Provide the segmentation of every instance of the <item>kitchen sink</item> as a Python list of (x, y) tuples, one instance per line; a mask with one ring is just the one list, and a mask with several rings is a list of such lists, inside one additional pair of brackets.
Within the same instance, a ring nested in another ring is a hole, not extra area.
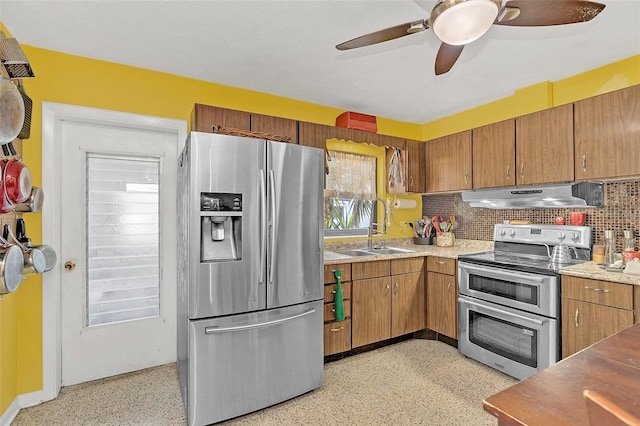
[(388, 247), (385, 247), (381, 248), (374, 248), (370, 250), (367, 250), (368, 252), (376, 254), (385, 255), (395, 254), (414, 253), (415, 251), (413, 250)]
[(351, 250), (347, 251), (341, 251), (336, 253), (354, 257), (361, 256), (371, 256), (375, 254), (362, 250)]
[(384, 248), (363, 249), (359, 249), (353, 250), (336, 252), (345, 255), (355, 257), (361, 256), (384, 255), (398, 254), (409, 253), (414, 253), (414, 250), (389, 247), (382, 247)]

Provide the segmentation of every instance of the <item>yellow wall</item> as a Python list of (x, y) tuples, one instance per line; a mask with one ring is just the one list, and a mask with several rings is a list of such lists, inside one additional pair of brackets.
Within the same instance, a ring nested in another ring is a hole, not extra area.
[(544, 82), (518, 90), (514, 95), (479, 107), (424, 124), (421, 140), (428, 140), (500, 121), (609, 92), (634, 85), (640, 84), (640, 54), (566, 79), (555, 82)]
[[(182, 77), (68, 55), (22, 45), (37, 77), (25, 82), (26, 91), (33, 100), (31, 138), (24, 143), (24, 160), (31, 169), (34, 186), (41, 186), (42, 162), (51, 160), (41, 158), (41, 103), (44, 101), (92, 107), (178, 119), (187, 119), (195, 102), (331, 125), (342, 110), (199, 81)], [(33, 276), (24, 282), (16, 293), (4, 297), (0, 304), (0, 416), (18, 395), (42, 389), (42, 303), (41, 280), (39, 276)], [(549, 102), (549, 82), (520, 91), (512, 98), (425, 125), (415, 125), (379, 118), (378, 123), (379, 133), (419, 140), (457, 131), (464, 127), (472, 127), (527, 112), (522, 108), (514, 108), (514, 104), (525, 103), (541, 109), (554, 104)], [(638, 76), (609, 84), (602, 83), (621, 74), (628, 77), (631, 73), (620, 72), (620, 64), (613, 65), (579, 76), (580, 82), (575, 87), (570, 84), (571, 79), (552, 84), (553, 94), (560, 99), (558, 92), (567, 93), (564, 98), (591, 96), (603, 87), (639, 84)], [(26, 214), (25, 219), (30, 236), (35, 243), (40, 243), (42, 234), (40, 214)], [(412, 220), (418, 211), (403, 211), (394, 218), (399, 221)], [(626, 66), (637, 67), (639, 58), (630, 58)], [(408, 229), (398, 231), (401, 235), (411, 235)], [(0, 27), (9, 35), (1, 22)]]

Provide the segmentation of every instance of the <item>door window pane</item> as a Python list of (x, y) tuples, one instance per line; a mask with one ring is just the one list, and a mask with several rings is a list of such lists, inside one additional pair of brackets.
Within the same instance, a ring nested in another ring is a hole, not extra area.
[(94, 154), (87, 154), (87, 184), (87, 255), (86, 324), (90, 326), (151, 317), (159, 315), (159, 283), (160, 278), (159, 251), (159, 184), (160, 158), (128, 157)]

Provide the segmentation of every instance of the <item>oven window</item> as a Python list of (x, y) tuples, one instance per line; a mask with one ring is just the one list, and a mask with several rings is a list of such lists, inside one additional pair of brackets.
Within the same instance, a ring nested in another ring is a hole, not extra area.
[(522, 364), (535, 368), (537, 368), (537, 353), (538, 331), (473, 311), (469, 311), (469, 340), (473, 343), (489, 351)]
[(489, 278), (477, 275), (469, 275), (469, 288), (486, 294), (490, 294), (536, 306), (538, 305), (538, 286), (511, 282), (493, 278)]

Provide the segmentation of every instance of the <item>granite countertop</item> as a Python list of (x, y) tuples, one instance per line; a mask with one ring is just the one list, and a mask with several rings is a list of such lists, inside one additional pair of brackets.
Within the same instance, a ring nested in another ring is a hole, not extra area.
[(385, 255), (360, 256), (355, 257), (341, 254), (336, 251), (352, 250), (354, 248), (342, 247), (337, 247), (330, 249), (325, 246), (324, 255), (324, 265), (332, 264), (366, 262), (380, 260), (426, 256), (438, 256), (456, 259), (460, 255), (488, 251), (493, 250), (493, 241), (461, 240), (457, 239), (453, 247), (439, 247), (435, 245), (418, 245), (402, 241), (393, 243), (389, 242), (387, 246), (411, 250), (415, 251), (413, 252)]
[(636, 285), (640, 285), (640, 275), (633, 275), (620, 272), (614, 272), (606, 271), (598, 264), (592, 261), (576, 265), (568, 266), (560, 269), (559, 273), (563, 275), (568, 275), (585, 278), (604, 281)]

